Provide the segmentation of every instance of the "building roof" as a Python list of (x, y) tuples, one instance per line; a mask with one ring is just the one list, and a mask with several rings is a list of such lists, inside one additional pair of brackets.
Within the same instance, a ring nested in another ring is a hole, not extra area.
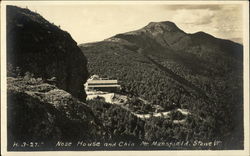
[(115, 87), (116, 88), (121, 86), (119, 85), (90, 85), (92, 86), (88, 86), (88, 88), (102, 88)]
[(90, 80), (86, 82), (89, 84), (118, 84), (118, 81), (116, 80)]

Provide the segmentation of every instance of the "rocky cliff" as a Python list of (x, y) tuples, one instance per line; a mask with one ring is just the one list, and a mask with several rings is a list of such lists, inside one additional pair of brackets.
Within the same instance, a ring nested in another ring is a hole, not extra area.
[(55, 78), (56, 86), (61, 89), (65, 90), (74, 96), (83, 99), (85, 98), (85, 94), (83, 86), (88, 76), (87, 63), (85, 56), (78, 47), (76, 42), (72, 38), (69, 33), (62, 30), (57, 26), (45, 20), (42, 16), (27, 9), (20, 8), (13, 6), (7, 6), (7, 59), (9, 71), (14, 71), (18, 69), (18, 73), (8, 72), (8, 76), (24, 75), (26, 71), (34, 74), (34, 77), (40, 77), (45, 80)]

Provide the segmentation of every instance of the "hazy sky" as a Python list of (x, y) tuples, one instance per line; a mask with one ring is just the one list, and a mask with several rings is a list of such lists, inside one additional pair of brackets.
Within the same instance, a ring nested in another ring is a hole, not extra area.
[(35, 11), (40, 14), (49, 21), (57, 25), (60, 25), (61, 29), (68, 31), (78, 44), (82, 43), (98, 41), (108, 38), (118, 33), (121, 33), (139, 29), (145, 26), (150, 22), (167, 21), (173, 21), (179, 28), (188, 33), (193, 33), (199, 31), (203, 31), (220, 38), (231, 39), (238, 41), (239, 38), (242, 38), (242, 19), (243, 17), (241, 5), (232, 4), (216, 5), (177, 5), (155, 4), (93, 4), (67, 5), (36, 5), (27, 5), (29, 9)]

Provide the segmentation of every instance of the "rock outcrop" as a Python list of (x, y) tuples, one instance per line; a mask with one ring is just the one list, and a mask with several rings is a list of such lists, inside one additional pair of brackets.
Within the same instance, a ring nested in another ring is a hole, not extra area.
[[(20, 8), (13, 6), (7, 6), (7, 58), (9, 70), (16, 70), (18, 67), (18, 74), (22, 76), (27, 72), (34, 74), (34, 77), (40, 77), (45, 80), (55, 77), (56, 79), (55, 83), (57, 87), (70, 93), (74, 96), (83, 99), (86, 97), (83, 86), (88, 76), (87, 65), (87, 61), (84, 55), (78, 47), (76, 42), (72, 38), (69, 33), (62, 30), (57, 26), (45, 20), (42, 16), (27, 9)], [(16, 76), (17, 73), (14, 74), (9, 71), (8, 76)]]
[[(85, 104), (74, 97), (65, 91), (57, 88), (56, 86), (45, 83), (39, 78), (38, 79), (32, 78), (28, 79), (8, 77), (8, 96), (7, 100), (8, 108), (8, 135), (9, 149), (13, 149), (13, 142), (34, 141), (42, 141), (45, 145), (49, 146), (51, 142), (63, 141), (75, 141), (79, 140), (86, 141), (90, 141), (97, 138), (101, 139), (101, 136), (103, 132), (101, 125), (92, 113), (91, 109)], [(55, 145), (51, 145), (50, 149), (56, 146)]]

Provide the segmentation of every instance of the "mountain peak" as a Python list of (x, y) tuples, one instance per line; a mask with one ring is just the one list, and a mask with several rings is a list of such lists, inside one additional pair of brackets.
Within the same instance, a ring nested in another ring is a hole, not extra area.
[(183, 31), (181, 30), (177, 27), (175, 23), (168, 21), (163, 21), (161, 22), (151, 22), (146, 26), (144, 27), (145, 29), (153, 31), (153, 30), (156, 31), (165, 31), (163, 32), (167, 31), (170, 32)]
[[(186, 46), (190, 43), (190, 39), (187, 33), (186, 33), (177, 27), (175, 23), (168, 21), (164, 21), (162, 22), (150, 22), (149, 24), (142, 28), (138, 30), (127, 32), (122, 34), (118, 34), (113, 37), (110, 38), (109, 41), (121, 41), (120, 39), (122, 39), (132, 43), (135, 43), (142, 44), (142, 39), (147, 46), (149, 42), (155, 42), (158, 46), (160, 45), (164, 47), (168, 47), (177, 46), (176, 48), (180, 47), (182, 48)], [(183, 46), (178, 46), (180, 44)]]

